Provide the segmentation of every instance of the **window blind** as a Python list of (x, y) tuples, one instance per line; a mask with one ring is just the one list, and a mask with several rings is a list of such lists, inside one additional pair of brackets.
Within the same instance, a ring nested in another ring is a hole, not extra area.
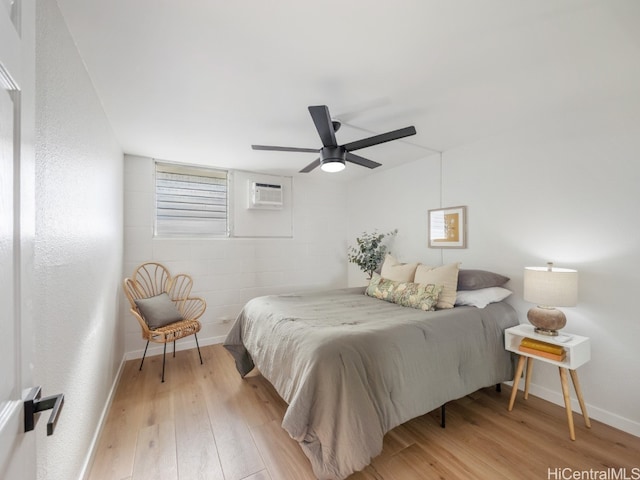
[(206, 235), (224, 236), (228, 234), (228, 184), (226, 171), (204, 168), (162, 163), (156, 162), (156, 235)]

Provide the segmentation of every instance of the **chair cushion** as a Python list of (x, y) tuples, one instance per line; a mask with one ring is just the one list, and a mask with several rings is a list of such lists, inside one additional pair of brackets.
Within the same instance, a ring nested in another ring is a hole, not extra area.
[(163, 293), (159, 295), (147, 298), (135, 300), (136, 305), (150, 329), (156, 329), (184, 319), (167, 293)]

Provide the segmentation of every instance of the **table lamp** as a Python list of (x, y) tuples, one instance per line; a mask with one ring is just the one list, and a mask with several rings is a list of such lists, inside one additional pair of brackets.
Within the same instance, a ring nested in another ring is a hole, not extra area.
[(527, 314), (528, 321), (535, 327), (535, 332), (543, 335), (554, 336), (558, 335), (558, 331), (566, 325), (566, 317), (563, 312), (555, 308), (573, 306), (577, 305), (578, 277), (576, 270), (561, 268), (554, 268), (552, 263), (548, 262), (546, 267), (525, 267), (524, 276), (524, 300), (538, 305), (530, 309)]

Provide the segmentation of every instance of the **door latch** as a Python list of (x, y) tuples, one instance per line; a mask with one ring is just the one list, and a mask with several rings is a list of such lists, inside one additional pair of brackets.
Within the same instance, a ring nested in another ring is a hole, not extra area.
[(61, 410), (64, 403), (64, 394), (60, 394), (41, 398), (41, 386), (31, 388), (24, 402), (24, 422), (25, 432), (33, 430), (40, 412), (51, 409), (52, 412), (47, 423), (47, 436), (53, 435), (59, 416)]

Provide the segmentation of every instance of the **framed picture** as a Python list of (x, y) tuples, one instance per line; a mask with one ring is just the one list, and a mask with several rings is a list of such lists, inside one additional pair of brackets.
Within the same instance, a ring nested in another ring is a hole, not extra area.
[(457, 206), (448, 208), (428, 210), (428, 246), (431, 248), (466, 248), (467, 243), (466, 224), (466, 206)]

